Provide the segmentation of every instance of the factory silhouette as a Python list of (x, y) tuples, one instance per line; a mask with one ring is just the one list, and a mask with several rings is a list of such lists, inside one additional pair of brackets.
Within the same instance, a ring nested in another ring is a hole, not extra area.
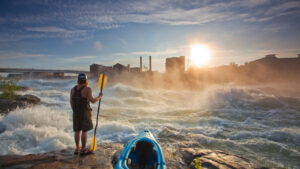
[[(143, 63), (143, 59), (141, 55), (140, 58), (140, 66), (138, 67), (133, 67), (131, 68), (129, 63), (127, 66), (117, 63), (115, 65), (111, 66), (103, 66), (105, 65), (94, 64), (90, 65), (90, 75), (93, 77), (98, 77), (99, 73), (104, 73), (110, 76), (112, 76), (116, 74), (126, 73), (130, 72), (131, 73), (135, 73), (135, 74), (144, 72), (153, 73), (152, 68), (152, 56), (149, 56), (149, 67), (144, 66)], [(182, 56), (178, 57), (174, 57), (166, 58), (165, 69), (166, 69), (166, 73), (170, 74), (171, 73), (178, 73), (183, 74), (185, 71), (185, 56)], [(146, 69), (146, 71), (142, 70)]]
[[(131, 68), (129, 63), (127, 66), (126, 66), (119, 63), (114, 64), (116, 65), (111, 66), (107, 66), (96, 64), (94, 64), (90, 65), (90, 75), (93, 77), (98, 77), (100, 73), (104, 73), (108, 75), (108, 76), (112, 76), (116, 74), (116, 73), (119, 74), (127, 72), (134, 73), (139, 73), (143, 72), (143, 69), (142, 56), (140, 56), (140, 67), (133, 67)], [(153, 57), (149, 56), (149, 72), (152, 72), (152, 58)]]

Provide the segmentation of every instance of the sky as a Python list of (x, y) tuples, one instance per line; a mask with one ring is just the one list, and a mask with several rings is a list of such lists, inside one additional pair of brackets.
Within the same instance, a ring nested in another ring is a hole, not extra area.
[(109, 66), (118, 63), (135, 67), (139, 67), (139, 56), (143, 57), (145, 66), (148, 66), (148, 56), (152, 56), (152, 69), (164, 72), (165, 58), (177, 56), (189, 56), (191, 44), (203, 44), (211, 48), (212, 58), (208, 66), (213, 66), (225, 65), (233, 62), (240, 64), (264, 57), (264, 55), (276, 53), (278, 57), (296, 57), (300, 52), (300, 0), (151, 0), (147, 1), (143, 0), (0, 0), (0, 67), (20, 68), (55, 69), (66, 69), (89, 70), (89, 65), (95, 63)]

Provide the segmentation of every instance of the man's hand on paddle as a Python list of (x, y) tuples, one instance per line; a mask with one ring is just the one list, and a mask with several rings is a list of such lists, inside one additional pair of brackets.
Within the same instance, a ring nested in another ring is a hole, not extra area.
[(103, 94), (101, 93), (98, 94), (100, 95), (96, 97), (96, 100), (99, 101), (103, 96)]
[(99, 93), (99, 96), (97, 96), (100, 100), (103, 96), (103, 94), (101, 93)]

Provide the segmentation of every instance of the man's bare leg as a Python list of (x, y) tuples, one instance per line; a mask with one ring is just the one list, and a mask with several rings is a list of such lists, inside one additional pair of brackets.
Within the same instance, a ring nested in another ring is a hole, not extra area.
[(76, 132), (75, 132), (74, 136), (75, 140), (76, 148), (78, 151), (80, 148), (80, 131)]
[(81, 137), (82, 149), (85, 149), (86, 148), (87, 136), (87, 130), (86, 132), (82, 131)]

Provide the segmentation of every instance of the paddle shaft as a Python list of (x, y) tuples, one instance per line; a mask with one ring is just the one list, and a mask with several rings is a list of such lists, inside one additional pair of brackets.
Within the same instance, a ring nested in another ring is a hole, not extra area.
[[(96, 125), (94, 131), (94, 138), (96, 135), (96, 131), (98, 124), (98, 120), (100, 108), (101, 102), (101, 97), (99, 100), (97, 114)], [(100, 91), (100, 95), (102, 95), (104, 80), (104, 74), (102, 77), (101, 87)]]

